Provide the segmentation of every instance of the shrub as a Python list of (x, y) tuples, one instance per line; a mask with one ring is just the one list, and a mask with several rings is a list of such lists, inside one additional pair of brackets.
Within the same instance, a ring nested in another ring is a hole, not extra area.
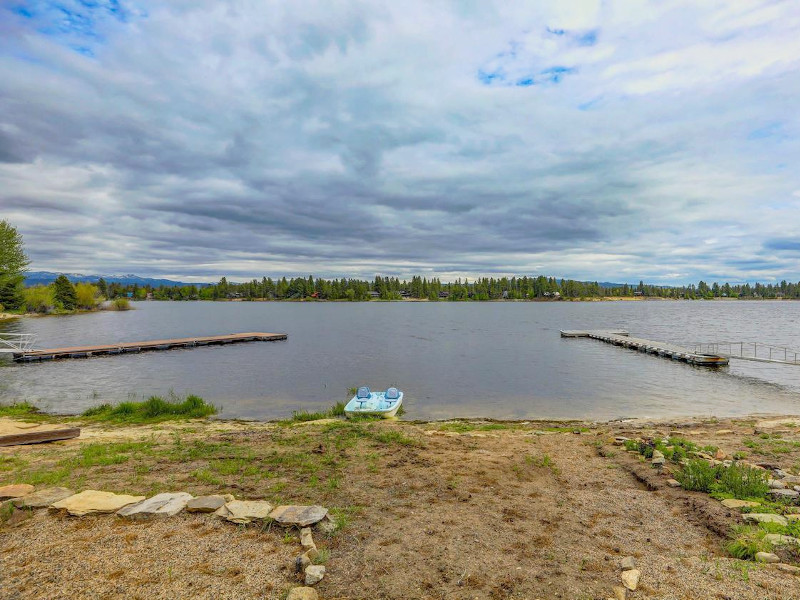
[(75, 285), (75, 291), (78, 307), (88, 309), (95, 309), (103, 300), (98, 287), (89, 283), (80, 282)]
[(128, 298), (120, 297), (121, 298), (116, 298), (112, 301), (110, 306), (110, 310), (122, 311), (126, 311), (131, 309), (130, 302)]
[(700, 459), (689, 460), (680, 473), (676, 474), (676, 478), (684, 489), (696, 491), (711, 492), (716, 480), (717, 468), (710, 465), (704, 460)]
[(25, 306), (25, 310), (29, 312), (46, 313), (53, 309), (55, 305), (55, 301), (53, 288), (49, 286), (38, 285), (30, 287), (24, 289), (23, 294), (23, 302)]
[(729, 467), (721, 470), (719, 480), (719, 485), (720, 491), (726, 492), (731, 494), (736, 498), (740, 499), (753, 498), (763, 498), (769, 491), (766, 472), (755, 468), (743, 465), (733, 464)]
[(684, 459), (686, 458), (686, 450), (681, 446), (675, 446), (672, 453), (671, 460), (676, 463), (680, 463)]

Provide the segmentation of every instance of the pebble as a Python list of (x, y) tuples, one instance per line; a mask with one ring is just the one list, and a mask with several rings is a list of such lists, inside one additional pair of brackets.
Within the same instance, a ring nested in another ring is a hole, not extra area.
[(764, 523), (775, 523), (784, 526), (788, 526), (788, 520), (784, 517), (782, 515), (766, 513), (751, 513), (742, 515), (745, 522)]
[(780, 563), (780, 558), (776, 555), (772, 553), (764, 552), (757, 552), (755, 556), (756, 562), (771, 563)]
[(41, 489), (14, 500), (13, 502), (16, 507), (23, 508), (44, 508), (49, 506), (54, 503), (64, 499), (75, 494), (75, 491), (62, 487), (52, 487)]
[(27, 484), (13, 484), (0, 487), (0, 500), (14, 498), (22, 497), (34, 491), (34, 486)]
[(314, 585), (322, 580), (324, 576), (325, 572), (325, 567), (322, 565), (309, 565), (305, 570), (305, 581), (306, 585)]
[(638, 585), (639, 580), (640, 576), (640, 571), (635, 569), (631, 569), (622, 572), (621, 577), (624, 587), (631, 591), (635, 591)]
[(633, 556), (627, 556), (622, 559), (620, 565), (622, 570), (625, 571), (630, 570), (635, 568), (635, 562)]
[(316, 590), (310, 587), (298, 587), (291, 589), (285, 600), (319, 600), (319, 596)]

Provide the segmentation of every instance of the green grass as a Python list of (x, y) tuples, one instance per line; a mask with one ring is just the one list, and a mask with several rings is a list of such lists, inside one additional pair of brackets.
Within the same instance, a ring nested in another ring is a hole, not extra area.
[(757, 552), (771, 552), (772, 548), (770, 544), (763, 539), (767, 532), (762, 528), (747, 526), (735, 526), (732, 531), (729, 540), (726, 545), (727, 552), (733, 557), (744, 560), (754, 560), (755, 556)]
[(712, 492), (716, 480), (717, 468), (710, 465), (704, 459), (695, 459), (689, 461), (680, 472), (674, 475), (684, 489), (695, 491)]
[(769, 491), (769, 486), (767, 482), (767, 475), (765, 471), (742, 465), (738, 465), (734, 463), (729, 467), (721, 470), (719, 478), (719, 485), (720, 491), (726, 492), (732, 494), (736, 499), (764, 498)]
[(0, 404), (0, 416), (13, 418), (19, 420), (36, 422), (49, 420), (51, 417), (41, 412), (39, 408), (27, 401), (22, 401), (9, 404)]
[(305, 422), (319, 420), (323, 419), (340, 417), (345, 415), (344, 410), (346, 403), (342, 402), (338, 402), (327, 410), (318, 412), (298, 411), (294, 411), (291, 418), (286, 421), (287, 423), (300, 422)]
[(142, 402), (130, 401), (123, 402), (114, 406), (107, 403), (89, 409), (83, 412), (81, 417), (86, 420), (92, 421), (126, 423), (151, 423), (163, 421), (202, 418), (210, 416), (217, 413), (217, 409), (214, 405), (207, 403), (200, 397), (193, 395), (188, 395), (185, 399), (172, 395), (167, 400), (158, 396), (153, 396)]

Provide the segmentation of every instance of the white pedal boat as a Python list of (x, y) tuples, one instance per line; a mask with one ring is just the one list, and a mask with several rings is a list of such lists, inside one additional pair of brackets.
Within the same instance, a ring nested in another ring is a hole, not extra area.
[(344, 410), (347, 417), (351, 417), (357, 415), (374, 415), (386, 418), (394, 417), (403, 403), (403, 392), (394, 387), (390, 387), (386, 391), (376, 392), (371, 392), (369, 388), (365, 386), (358, 388), (356, 395), (347, 403)]

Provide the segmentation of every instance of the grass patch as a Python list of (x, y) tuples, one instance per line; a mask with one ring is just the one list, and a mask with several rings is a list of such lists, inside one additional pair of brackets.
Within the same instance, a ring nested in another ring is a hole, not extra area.
[(0, 404), (0, 416), (4, 417), (8, 417), (24, 421), (37, 422), (50, 420), (51, 417), (41, 412), (39, 408), (27, 401), (22, 401), (9, 404)]
[(720, 497), (730, 497), (740, 499), (763, 499), (769, 492), (766, 472), (752, 467), (735, 464), (725, 467), (720, 465), (713, 466), (703, 459), (694, 459), (687, 462), (683, 469), (674, 476), (684, 489), (712, 493)]
[(91, 421), (130, 423), (151, 423), (170, 420), (190, 419), (207, 417), (217, 413), (217, 408), (196, 395), (190, 395), (183, 399), (172, 394), (167, 400), (159, 396), (153, 396), (142, 402), (129, 401), (120, 403), (115, 406), (106, 403), (89, 409), (83, 412), (81, 416), (85, 419)]
[(735, 526), (732, 531), (729, 541), (726, 545), (726, 549), (729, 554), (734, 557), (743, 560), (754, 560), (756, 553), (761, 552), (772, 552), (772, 546), (764, 538), (767, 533), (764, 529), (746, 526)]
[(344, 410), (346, 403), (340, 401), (335, 404), (325, 411), (316, 412), (300, 411), (294, 411), (291, 418), (286, 421), (286, 423), (305, 422), (331, 418), (343, 417), (345, 414)]
[(412, 447), (418, 447), (423, 444), (415, 438), (408, 436), (397, 430), (389, 430), (387, 431), (382, 431), (374, 432), (371, 438), (378, 443), (390, 445), (394, 444)]
[(710, 465), (704, 460), (700, 459), (689, 460), (680, 473), (674, 475), (684, 489), (695, 491), (709, 492), (713, 491), (713, 486), (716, 480), (717, 468)]

